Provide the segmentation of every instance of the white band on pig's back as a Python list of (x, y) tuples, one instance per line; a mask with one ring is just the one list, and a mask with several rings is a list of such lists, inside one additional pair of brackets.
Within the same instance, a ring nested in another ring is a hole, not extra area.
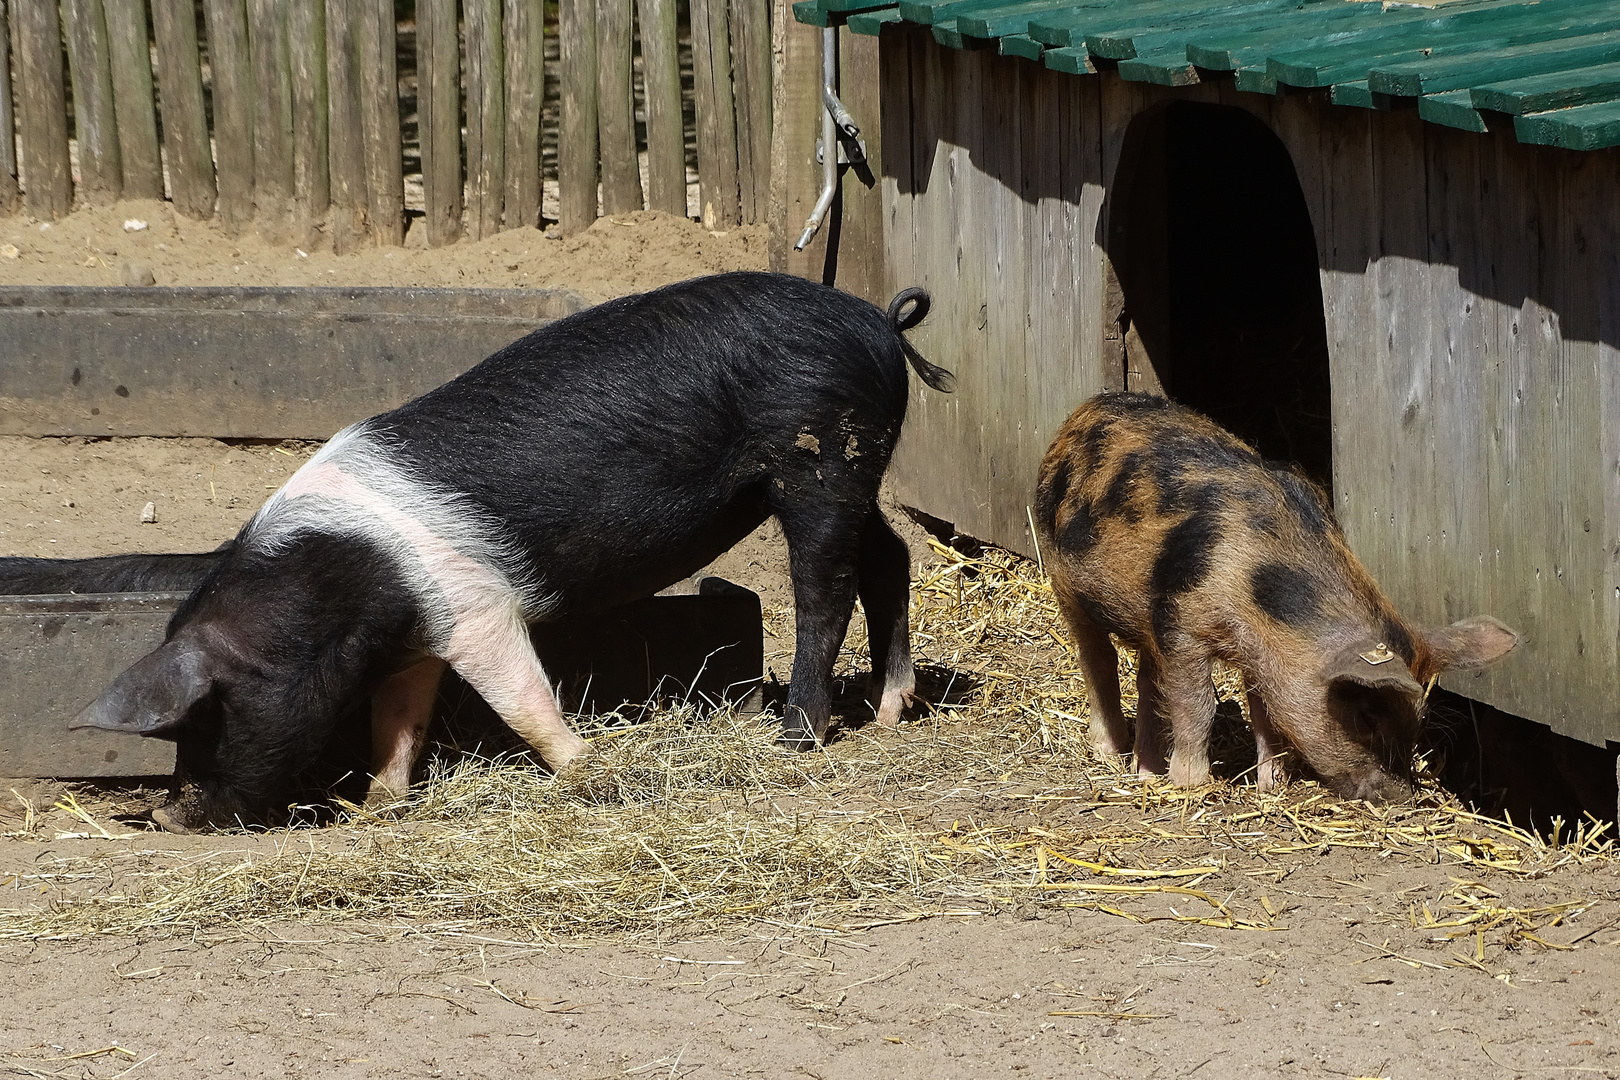
[(519, 586), (499, 565), (510, 560), (498, 535), (499, 524), (468, 507), (463, 499), (437, 491), (407, 474), (361, 426), (344, 430), (296, 473), (257, 514), (244, 535), (244, 543), (270, 552), (288, 545), (298, 535), (311, 532), (352, 535), (390, 559), (426, 614), (420, 631), (425, 650), (449, 663), (554, 769), (586, 751), (586, 743), (568, 729), (549, 682), (529, 642), (528, 622), (544, 613), (539, 588)]

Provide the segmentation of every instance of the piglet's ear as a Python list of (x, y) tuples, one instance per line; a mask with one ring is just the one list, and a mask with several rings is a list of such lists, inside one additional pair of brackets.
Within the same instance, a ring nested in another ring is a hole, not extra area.
[(70, 730), (90, 728), (172, 738), (185, 723), (193, 706), (213, 690), (212, 660), (204, 650), (192, 643), (172, 640), (146, 656), (121, 674), (107, 690), (69, 725)]
[(1346, 647), (1328, 662), (1322, 673), (1326, 682), (1347, 681), (1371, 688), (1402, 691), (1415, 697), (1421, 695), (1423, 687), (1415, 680), (1403, 659), (1391, 650), (1386, 643), (1369, 639)]
[(1518, 645), (1521, 639), (1518, 633), (1492, 617), (1482, 615), (1460, 620), (1444, 627), (1425, 629), (1422, 633), (1426, 645), (1437, 661), (1440, 671), (1479, 669), (1499, 660)]

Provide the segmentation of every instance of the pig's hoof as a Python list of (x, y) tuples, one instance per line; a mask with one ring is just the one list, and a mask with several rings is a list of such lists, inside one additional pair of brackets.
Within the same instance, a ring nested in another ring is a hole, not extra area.
[(151, 813), (152, 820), (165, 831), (176, 834), (191, 834), (192, 829), (180, 823), (173, 815), (168, 806), (155, 808)]
[(777, 740), (778, 745), (797, 752), (805, 752), (817, 749), (821, 746), (821, 741), (805, 728), (784, 728)]
[(898, 727), (904, 709), (915, 700), (914, 690), (908, 688), (891, 690), (883, 694), (876, 712), (876, 723), (882, 727)]
[(580, 772), (596, 754), (591, 745), (583, 740), (579, 740), (579, 745), (564, 753), (558, 754), (555, 760), (548, 758), (546, 763), (551, 766), (554, 776), (560, 777)]

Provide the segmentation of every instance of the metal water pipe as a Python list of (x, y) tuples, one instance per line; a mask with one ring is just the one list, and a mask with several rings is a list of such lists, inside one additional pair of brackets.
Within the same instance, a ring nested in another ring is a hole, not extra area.
[(810, 242), (823, 223), (838, 190), (840, 150), (845, 136), (854, 145), (860, 129), (837, 95), (838, 71), (836, 26), (827, 26), (822, 33), (822, 92), (823, 110), (820, 146), (823, 186), (801, 236), (795, 246), (795, 250), (803, 250)]

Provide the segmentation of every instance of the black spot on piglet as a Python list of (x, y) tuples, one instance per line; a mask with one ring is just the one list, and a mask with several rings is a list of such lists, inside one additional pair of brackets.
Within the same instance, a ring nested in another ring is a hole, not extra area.
[(1254, 567), (1249, 582), (1258, 609), (1271, 618), (1294, 627), (1301, 627), (1313, 622), (1321, 615), (1323, 599), (1319, 583), (1303, 568), (1280, 563), (1270, 562)]

